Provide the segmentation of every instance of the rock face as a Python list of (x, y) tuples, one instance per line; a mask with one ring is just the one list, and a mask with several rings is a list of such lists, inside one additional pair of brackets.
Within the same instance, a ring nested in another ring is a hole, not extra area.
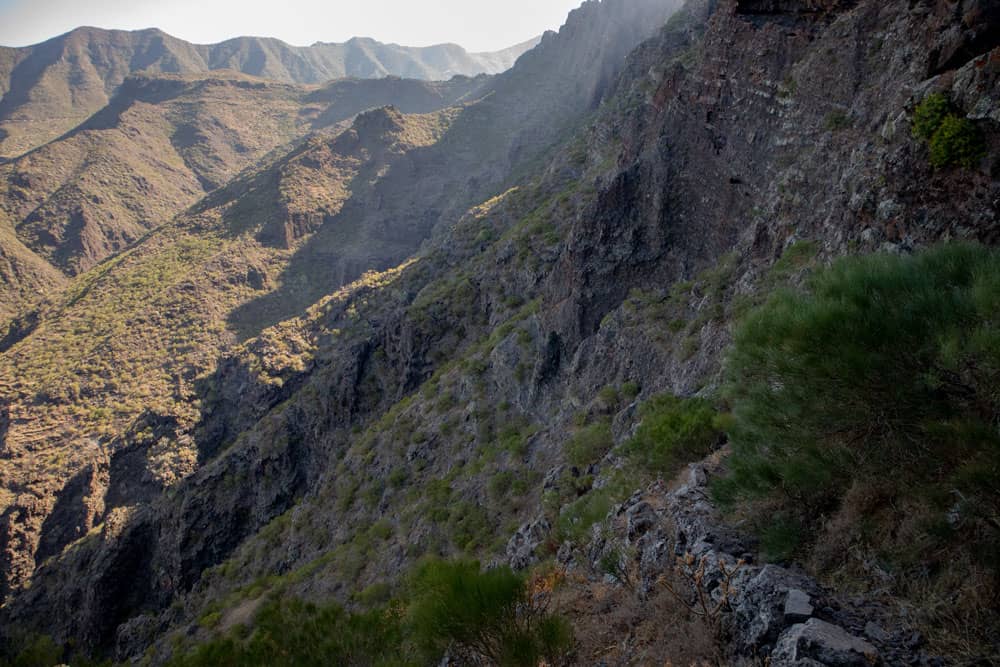
[(812, 664), (836, 667), (868, 667), (879, 663), (879, 655), (875, 647), (860, 638), (852, 636), (839, 627), (814, 618), (805, 623), (793, 626), (782, 635), (771, 657), (771, 665), (785, 666), (808, 665)]
[(548, 538), (551, 531), (551, 525), (547, 519), (542, 517), (520, 527), (507, 544), (506, 555), (508, 563), (513, 570), (522, 570), (538, 562), (538, 553), (540, 548)]

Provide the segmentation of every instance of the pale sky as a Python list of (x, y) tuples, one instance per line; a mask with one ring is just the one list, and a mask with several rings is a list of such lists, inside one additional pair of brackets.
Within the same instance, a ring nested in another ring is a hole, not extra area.
[(82, 25), (123, 29), (159, 28), (172, 35), (194, 43), (213, 43), (241, 35), (276, 37), (294, 45), (306, 46), (318, 41), (341, 42), (357, 35), (413, 47), (448, 42), (458, 43), (470, 51), (492, 51), (510, 46), (562, 25), (569, 11), (583, 0), (146, 0), (0, 0), (0, 45), (19, 46), (38, 43)]

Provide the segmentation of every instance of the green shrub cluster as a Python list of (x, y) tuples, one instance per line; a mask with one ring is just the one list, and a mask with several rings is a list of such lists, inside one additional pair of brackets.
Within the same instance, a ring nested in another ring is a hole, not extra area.
[(769, 528), (774, 543), (789, 546), (796, 521), (806, 527), (837, 507), (850, 485), (866, 479), (881, 485), (892, 484), (897, 497), (923, 503), (936, 496), (945, 499), (941, 512), (951, 509), (957, 496), (969, 518), (980, 517), (987, 541), (996, 540), (1000, 498), (1000, 252), (972, 244), (948, 244), (910, 256), (879, 255), (843, 259), (812, 276), (804, 292), (781, 290), (748, 316), (737, 331), (728, 363), (726, 395), (732, 407), (730, 474), (715, 486), (718, 500), (731, 503), (742, 498), (768, 498), (781, 509), (785, 528)]
[(716, 411), (708, 400), (697, 398), (682, 398), (667, 393), (654, 397), (640, 407), (641, 422), (634, 437), (625, 445), (624, 450), (627, 455), (647, 470), (656, 475), (669, 476), (677, 472), (683, 465), (704, 457), (719, 443), (721, 434), (715, 425)]
[(266, 602), (256, 614), (253, 629), (239, 628), (228, 636), (201, 645), (188, 654), (176, 657), (168, 664), (174, 667), (239, 667), (252, 665), (317, 667), (335, 664), (358, 666), (393, 665), (416, 665), (403, 650), (404, 623), (401, 610), (393, 606), (361, 613), (349, 613), (335, 603), (319, 606), (296, 599), (277, 598)]
[(5, 638), (5, 645), (0, 653), (0, 667), (50, 667), (62, 664), (64, 651), (49, 637), (45, 635), (32, 635), (10, 639)]
[(572, 630), (564, 619), (547, 611), (530, 589), (526, 579), (505, 567), (482, 571), (477, 561), (450, 562), (435, 560), (426, 563), (418, 569), (411, 583), (413, 602), (408, 613), (415, 645), (432, 665), (449, 649), (454, 657), (469, 664), (485, 664), (503, 666), (534, 667), (543, 661), (553, 665), (561, 663), (573, 644)]
[(58, 665), (70, 664), (74, 667), (110, 667), (111, 662), (94, 660), (78, 651), (69, 650), (64, 646), (57, 644), (49, 635), (22, 632), (17, 629), (7, 627), (0, 634), (0, 667), (54, 667)]
[[(561, 662), (574, 643), (569, 625), (557, 615), (549, 613), (530, 588), (528, 580), (506, 568), (482, 571), (477, 561), (427, 561), (414, 571), (402, 599), (362, 612), (347, 612), (337, 604), (315, 605), (292, 598), (273, 597), (258, 610), (251, 628), (236, 626), (227, 635), (202, 644), (167, 663), (173, 667), (318, 666), (334, 665), (403, 667), (438, 663), (446, 652), (467, 663), (517, 667), (534, 667), (543, 661), (555, 665)], [(388, 591), (380, 589), (365, 597), (385, 599)]]
[(573, 465), (585, 467), (597, 462), (609, 452), (614, 444), (609, 420), (602, 421), (582, 427), (568, 439), (565, 445), (565, 451), (568, 461)]
[(940, 168), (955, 165), (971, 168), (985, 155), (985, 144), (981, 134), (972, 122), (957, 113), (947, 96), (942, 93), (936, 93), (929, 96), (915, 108), (912, 126), (914, 135), (926, 142), (930, 150), (930, 160), (933, 167)]

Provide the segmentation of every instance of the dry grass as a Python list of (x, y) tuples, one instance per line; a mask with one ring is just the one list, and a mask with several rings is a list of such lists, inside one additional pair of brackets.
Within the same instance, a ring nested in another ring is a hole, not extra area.
[(726, 665), (719, 652), (712, 623), (694, 613), (662, 587), (645, 600), (626, 588), (579, 576), (570, 576), (565, 585), (556, 591), (555, 606), (573, 624), (578, 642), (575, 663), (583, 665), (602, 662), (610, 667), (630, 665), (646, 667), (673, 665), (677, 667)]
[(1000, 592), (995, 571), (973, 557), (970, 539), (978, 528), (970, 522), (946, 538), (935, 537), (928, 527), (940, 523), (941, 517), (928, 503), (910, 495), (908, 501), (899, 500), (890, 486), (858, 481), (850, 488), (840, 507), (818, 531), (815, 542), (805, 551), (807, 566), (835, 590), (865, 594), (881, 601), (899, 612), (899, 618), (909, 618), (912, 629), (920, 631), (928, 640), (928, 650), (933, 654), (945, 656), (959, 664), (982, 664), (982, 660), (1000, 660), (1000, 647), (995, 643), (1000, 634)]

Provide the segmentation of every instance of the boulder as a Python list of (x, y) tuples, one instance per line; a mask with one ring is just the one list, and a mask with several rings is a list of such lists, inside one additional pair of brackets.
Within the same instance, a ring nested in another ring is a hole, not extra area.
[(880, 663), (878, 652), (873, 645), (862, 639), (849, 634), (842, 628), (818, 619), (811, 619), (805, 623), (794, 625), (781, 635), (772, 654), (770, 663), (772, 667), (798, 667), (805, 665), (821, 664), (831, 667), (869, 667)]
[(814, 609), (811, 603), (811, 599), (809, 595), (803, 591), (798, 589), (789, 589), (785, 600), (784, 613), (785, 622), (789, 624), (802, 623), (812, 617)]
[(508, 542), (506, 553), (507, 560), (511, 568), (515, 570), (522, 570), (537, 562), (536, 550), (542, 545), (549, 534), (551, 526), (547, 519), (541, 517), (530, 522), (523, 524)]
[(806, 612), (802, 603), (802, 595), (806, 598), (805, 606), (809, 606), (807, 591), (817, 592), (815, 582), (806, 577), (775, 565), (766, 565), (758, 570), (753, 568), (740, 572), (739, 580), (732, 583), (738, 594), (733, 603), (734, 620), (733, 633), (738, 645), (747, 649), (773, 643), (787, 626), (796, 621), (786, 617), (791, 596), (792, 612)]

